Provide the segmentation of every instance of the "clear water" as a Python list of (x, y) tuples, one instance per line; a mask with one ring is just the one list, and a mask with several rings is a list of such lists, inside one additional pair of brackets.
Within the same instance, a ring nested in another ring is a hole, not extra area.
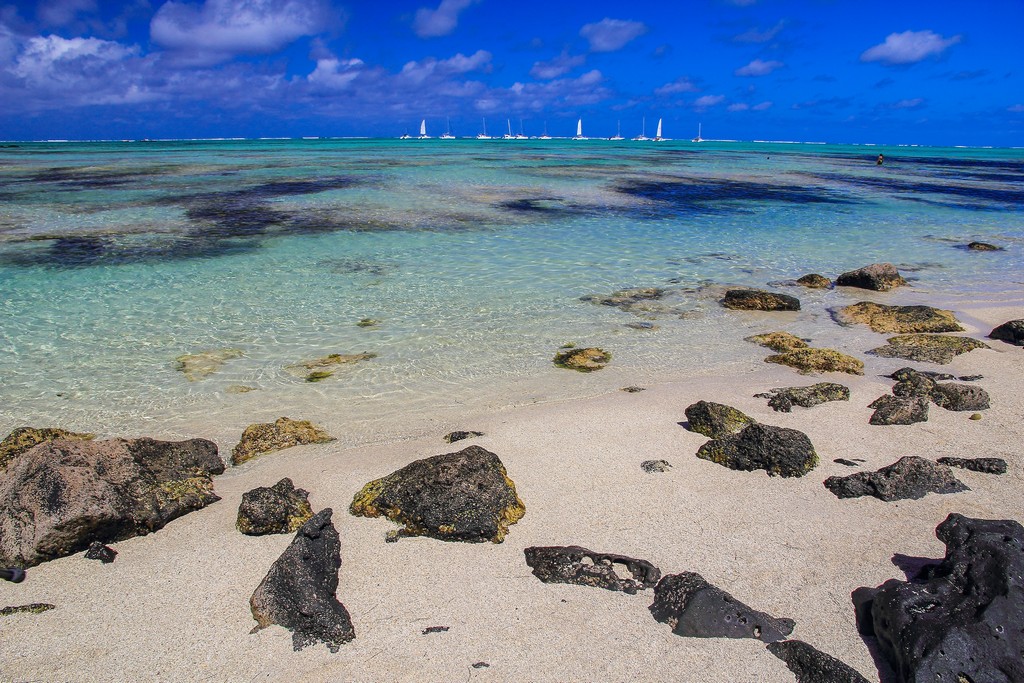
[[(662, 142), (301, 140), (252, 141), (22, 144), (0, 150), (0, 432), (23, 424), (62, 426), (107, 434), (226, 435), (279, 415), (319, 420), (351, 444), (409, 434), (478, 410), (599, 393), (632, 384), (749, 370), (764, 356), (741, 338), (761, 330), (786, 329), (853, 353), (878, 344), (871, 332), (838, 329), (825, 309), (852, 302), (850, 293), (780, 287), (804, 302), (800, 314), (758, 314), (727, 311), (716, 303), (727, 285), (759, 287), (815, 271), (829, 276), (877, 261), (895, 262), (914, 284), (886, 300), (958, 306), (979, 299), (1024, 300), (1024, 151), (851, 147), (818, 145)], [(674, 311), (645, 317), (579, 299), (631, 287), (666, 287)], [(586, 376), (554, 368), (550, 360), (560, 345), (601, 345), (615, 356), (607, 369)], [(287, 366), (333, 353), (377, 353), (321, 382), (307, 383)], [(189, 382), (174, 362), (178, 355), (225, 348), (244, 352), (205, 379)], [(1006, 251), (978, 254), (961, 248), (972, 239), (997, 243)], [(374, 328), (356, 326), (363, 317), (381, 321)], [(657, 330), (630, 329), (635, 322), (651, 322)], [(228, 392), (235, 385), (254, 387), (248, 394)]]

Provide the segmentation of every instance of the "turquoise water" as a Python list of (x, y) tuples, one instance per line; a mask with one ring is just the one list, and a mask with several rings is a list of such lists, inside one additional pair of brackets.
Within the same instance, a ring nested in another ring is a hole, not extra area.
[[(858, 300), (840, 291), (818, 292), (778, 285), (804, 302), (803, 311), (778, 317), (726, 311), (716, 303), (727, 286), (764, 287), (814, 271), (829, 276), (876, 261), (896, 262), (915, 287), (891, 295), (892, 300), (951, 305), (992, 298), (1024, 300), (1024, 151), (740, 143), (566, 141), (304, 140), (255, 141), (22, 144), (0, 148), (0, 432), (23, 424), (56, 425), (111, 434), (185, 435), (239, 431), (248, 423), (281, 414), (320, 419), (355, 443), (481, 409), (592, 394), (630, 384), (751, 369), (763, 357), (741, 337), (779, 327), (841, 346), (876, 340), (869, 333), (837, 329), (825, 308)], [(665, 287), (671, 310), (641, 315), (579, 300), (629, 287)], [(561, 344), (606, 347), (615, 358), (607, 370), (587, 376), (555, 369), (550, 360)], [(333, 353), (367, 352), (378, 357), (343, 367), (325, 381), (310, 384), (289, 366)], [(207, 377), (190, 383), (174, 362), (179, 355), (226, 348), (243, 352)], [(972, 240), (998, 243), (1006, 251), (978, 254), (961, 248)], [(355, 324), (366, 317), (380, 321), (370, 328)], [(629, 328), (640, 321), (657, 329)]]

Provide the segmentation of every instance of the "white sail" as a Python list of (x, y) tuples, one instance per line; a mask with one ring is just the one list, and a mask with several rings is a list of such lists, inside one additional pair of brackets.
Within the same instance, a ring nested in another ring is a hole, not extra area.
[(660, 117), (659, 119), (655, 138), (659, 140), (662, 138), (662, 120)]
[(582, 137), (582, 121), (581, 117), (578, 121), (576, 135), (578, 137)]
[(421, 121), (420, 129), (420, 133), (418, 133), (422, 136), (426, 136), (426, 130), (425, 119)]
[(701, 123), (699, 123), (698, 126), (698, 136), (692, 139), (693, 142), (702, 142), (703, 138), (701, 136)]
[(512, 132), (511, 126), (510, 119), (507, 119), (507, 121), (508, 133), (502, 136), (504, 140), (505, 139), (514, 139)]

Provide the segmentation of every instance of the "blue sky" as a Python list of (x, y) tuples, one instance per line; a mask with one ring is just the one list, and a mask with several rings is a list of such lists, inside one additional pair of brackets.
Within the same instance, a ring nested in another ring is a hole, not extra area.
[(661, 117), (668, 137), (692, 138), (700, 122), (707, 138), (1024, 146), (1024, 1), (884, 0), (704, 0), (665, 2), (438, 0), (375, 2), (328, 0), (48, 0), (34, 3), (0, 4), (0, 139), (268, 136), (398, 136), (426, 118), (430, 134), (442, 133), (448, 118), (456, 135), (476, 135), (485, 116), (491, 132), (502, 132), (507, 118), (528, 134), (572, 135), (581, 116), (588, 136), (610, 136), (620, 120), (623, 136), (637, 135), (645, 115), (648, 135)]

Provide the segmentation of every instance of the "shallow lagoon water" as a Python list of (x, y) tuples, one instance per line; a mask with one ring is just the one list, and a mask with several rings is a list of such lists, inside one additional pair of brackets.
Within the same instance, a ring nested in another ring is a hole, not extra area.
[[(259, 141), (25, 144), (0, 150), (0, 387), (0, 432), (23, 424), (60, 426), (112, 435), (237, 435), (246, 424), (285, 415), (322, 421), (347, 444), (399, 437), (457, 422), (460, 415), (529, 402), (566, 399), (644, 383), (752, 370), (766, 354), (741, 338), (757, 332), (783, 328), (855, 355), (881, 342), (881, 335), (835, 326), (825, 309), (864, 298), (957, 307), (979, 300), (1024, 300), (1024, 153), (1020, 151), (724, 143), (569, 141), (302, 141)], [(716, 303), (726, 286), (760, 287), (815, 271), (829, 276), (876, 261), (896, 262), (914, 286), (883, 295), (782, 287), (804, 302), (800, 314), (760, 314), (726, 311)], [(633, 286), (671, 289), (676, 312), (643, 317), (579, 299)], [(609, 368), (589, 376), (555, 369), (550, 359), (561, 344), (599, 345), (614, 354)], [(377, 353), (319, 383), (306, 383), (286, 366), (333, 353)], [(175, 366), (178, 355), (225, 348), (244, 352), (207, 378), (191, 383)], [(973, 239), (1000, 244), (1005, 251), (975, 254), (962, 247)], [(657, 329), (627, 328), (635, 322), (651, 322)], [(364, 317), (380, 321), (375, 327), (358, 327)], [(239, 384), (256, 391), (230, 393)]]

